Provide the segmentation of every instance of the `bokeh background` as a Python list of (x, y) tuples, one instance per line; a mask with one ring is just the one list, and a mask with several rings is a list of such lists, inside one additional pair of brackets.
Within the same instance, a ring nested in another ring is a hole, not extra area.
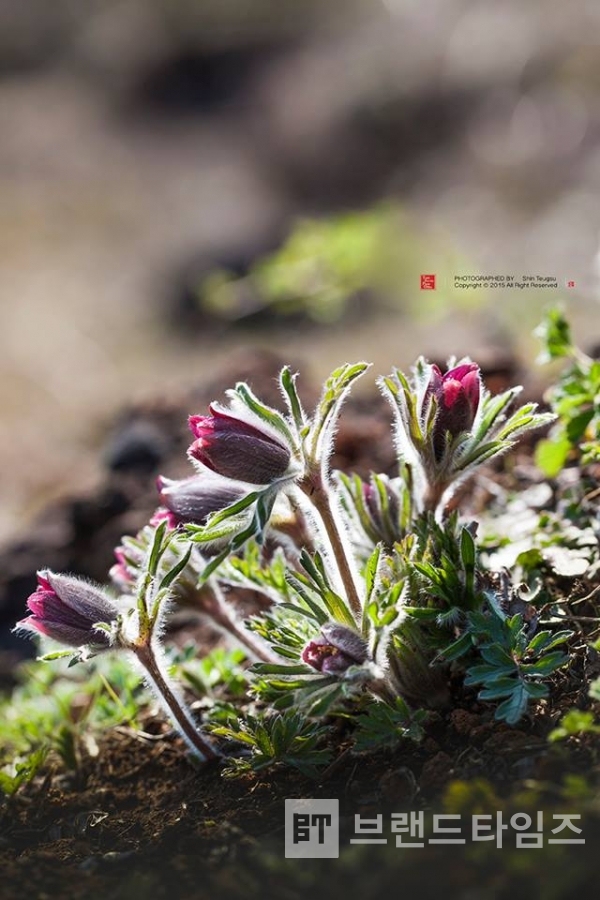
[[(503, 0), (114, 0), (0, 0), (0, 536), (17, 533), (50, 498), (94, 484), (104, 457), (112, 423), (120, 407), (201, 381), (251, 347), (274, 349), (319, 376), (348, 358), (370, 358), (380, 373), (393, 364), (406, 365), (420, 352), (433, 356), (514, 354), (526, 367), (536, 355), (531, 332), (544, 305), (561, 300), (568, 308), (578, 337), (588, 348), (598, 341), (600, 216), (600, 5), (594, 0)], [(554, 275), (560, 285), (553, 291), (455, 290), (454, 274)], [(437, 291), (420, 291), (420, 273), (437, 273)]]

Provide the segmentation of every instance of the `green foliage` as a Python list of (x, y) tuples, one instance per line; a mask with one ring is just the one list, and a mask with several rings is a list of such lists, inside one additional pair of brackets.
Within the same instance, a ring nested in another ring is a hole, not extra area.
[(354, 742), (354, 747), (357, 752), (369, 752), (385, 748), (393, 748), (401, 741), (407, 739), (419, 742), (424, 735), (423, 724), (427, 716), (427, 712), (423, 710), (412, 710), (402, 698), (396, 697), (393, 706), (383, 703), (370, 704), (365, 712), (356, 717), (356, 729), (353, 734)]
[(572, 340), (570, 327), (562, 310), (558, 308), (552, 308), (547, 311), (544, 319), (534, 332), (536, 336), (541, 340), (543, 347), (537, 362), (546, 363), (556, 359), (568, 357), (573, 353), (574, 347)]
[(476, 576), (476, 550), (474, 537), (468, 527), (460, 524), (456, 515), (451, 516), (443, 526), (429, 514), (420, 518), (415, 524), (415, 532), (418, 536), (420, 551), (408, 561), (409, 567), (420, 576), (422, 601), (419, 605), (438, 610), (437, 622), (441, 624), (456, 619), (457, 612), (478, 609), (484, 600)]
[(20, 759), (14, 758), (10, 765), (0, 768), (0, 792), (7, 796), (11, 796), (17, 792), (23, 785), (29, 783), (35, 776), (45, 761), (48, 750), (47, 746), (42, 746)]
[(0, 765), (7, 778), (1, 777), (3, 788), (10, 790), (11, 779), (18, 779), (13, 783), (16, 789), (35, 775), (50, 750), (54, 750), (68, 768), (77, 769), (80, 743), (98, 729), (124, 723), (135, 726), (143, 703), (139, 676), (118, 657), (98, 657), (78, 670), (70, 667), (64, 662), (51, 668), (41, 661), (22, 665), (21, 673), (22, 684), (14, 690), (12, 695), (0, 700)]
[(600, 726), (597, 722), (593, 712), (572, 709), (562, 717), (558, 726), (551, 731), (548, 738), (550, 742), (556, 742), (572, 736), (579, 736), (583, 734), (600, 734)]
[[(196, 288), (197, 303), (201, 310), (219, 321), (238, 322), (266, 313), (284, 322), (300, 318), (326, 325), (340, 321), (345, 316), (368, 305), (369, 312), (409, 307), (410, 315), (433, 318), (457, 306), (476, 307), (485, 296), (484, 291), (467, 291), (454, 286), (454, 272), (472, 269), (472, 261), (461, 258), (453, 249), (430, 233), (426, 234), (395, 204), (385, 203), (368, 210), (347, 212), (326, 218), (304, 218), (297, 221), (282, 246), (258, 261), (242, 276), (223, 268), (213, 271)], [(416, 291), (425, 261), (432, 259), (432, 252), (438, 262), (438, 277), (445, 289), (431, 292), (424, 304)]]
[(235, 774), (250, 769), (258, 771), (282, 764), (298, 769), (306, 777), (317, 777), (320, 768), (330, 762), (332, 757), (331, 750), (321, 745), (327, 730), (324, 726), (316, 724), (298, 712), (288, 711), (274, 715), (265, 715), (260, 717), (248, 715), (243, 719), (232, 717), (227, 725), (217, 725), (212, 728), (213, 734), (243, 744), (250, 752), (249, 758), (236, 760), (232, 772)]
[(600, 460), (600, 361), (591, 359), (573, 345), (568, 324), (560, 310), (550, 310), (537, 333), (544, 343), (544, 351), (541, 357), (542, 361), (565, 359), (570, 361), (556, 384), (548, 391), (548, 400), (558, 419), (549, 438), (540, 442), (536, 450), (536, 462), (548, 477), (556, 477), (569, 458), (578, 459), (584, 464)]
[(509, 615), (503, 612), (496, 596), (488, 591), (486, 609), (468, 613), (463, 634), (442, 652), (443, 659), (448, 662), (462, 657), (475, 647), (478, 658), (466, 666), (465, 685), (483, 685), (478, 695), (480, 700), (502, 700), (495, 713), (496, 718), (513, 725), (521, 718), (530, 700), (538, 700), (548, 695), (548, 687), (540, 681), (570, 661), (567, 653), (553, 649), (564, 643), (573, 633), (569, 631), (552, 632), (544, 629), (532, 635), (521, 614)]
[(248, 686), (248, 678), (243, 663), (246, 654), (240, 649), (228, 650), (219, 646), (200, 659), (195, 644), (189, 643), (182, 649), (171, 656), (170, 673), (201, 697), (215, 697), (216, 693), (239, 698), (245, 696)]

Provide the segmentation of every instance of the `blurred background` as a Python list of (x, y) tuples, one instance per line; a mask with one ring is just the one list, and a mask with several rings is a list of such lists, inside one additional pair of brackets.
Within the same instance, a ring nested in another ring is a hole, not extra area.
[[(587, 348), (598, 342), (600, 206), (600, 5), (596, 2), (444, 0), (102, 0), (0, 0), (0, 273), (1, 537), (16, 533), (51, 498), (92, 485), (111, 447), (108, 435), (120, 407), (209, 379), (250, 347), (278, 351), (318, 378), (346, 359), (372, 359), (378, 372), (410, 363), (419, 352), (439, 359), (453, 352), (484, 358), (511, 353), (525, 367), (537, 353), (531, 332), (544, 306), (560, 301), (567, 305), (576, 335)], [(551, 289), (457, 288), (453, 277), (464, 274), (540, 275), (558, 279)], [(436, 290), (420, 290), (420, 275), (436, 274)]]

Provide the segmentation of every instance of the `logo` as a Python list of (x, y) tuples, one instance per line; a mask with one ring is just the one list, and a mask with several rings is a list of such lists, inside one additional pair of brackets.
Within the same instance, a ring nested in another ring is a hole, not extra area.
[(568, 280), (567, 283), (567, 287), (570, 288), (574, 288), (575, 286), (575, 281), (573, 280)]
[(339, 858), (339, 801), (335, 799), (285, 799), (285, 858)]
[(436, 290), (436, 274), (421, 274), (420, 279), (420, 284), (421, 290)]

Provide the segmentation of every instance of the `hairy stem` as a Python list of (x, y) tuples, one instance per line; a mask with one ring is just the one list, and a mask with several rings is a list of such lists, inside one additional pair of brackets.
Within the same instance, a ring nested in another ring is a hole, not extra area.
[(347, 599), (351, 610), (359, 624), (362, 618), (362, 604), (360, 598), (360, 582), (359, 575), (354, 566), (352, 550), (339, 518), (339, 513), (332, 500), (331, 494), (320, 475), (309, 475), (299, 482), (299, 486), (319, 515), (330, 543), (332, 552)]
[(131, 648), (136, 658), (143, 668), (150, 684), (154, 689), (157, 696), (171, 720), (172, 724), (194, 754), (202, 761), (210, 761), (220, 758), (220, 753), (212, 746), (207, 737), (198, 729), (189, 712), (182, 703), (170, 683), (168, 677), (161, 668), (151, 645), (149, 643)]

